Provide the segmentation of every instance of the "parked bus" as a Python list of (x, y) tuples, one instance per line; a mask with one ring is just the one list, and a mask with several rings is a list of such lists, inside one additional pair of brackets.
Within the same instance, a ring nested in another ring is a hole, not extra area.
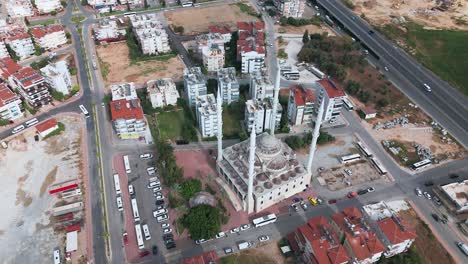
[(136, 12), (128, 12), (123, 14), (125, 18), (126, 17), (130, 17), (136, 15)]
[(60, 251), (58, 248), (55, 248), (53, 252), (54, 258), (54, 264), (61, 264)]
[(15, 134), (20, 132), (26, 128), (22, 125), (21, 125), (16, 127), (12, 130), (12, 134)]
[(119, 176), (118, 174), (114, 174), (113, 177), (114, 177), (114, 181), (116, 194), (121, 194), (121, 190), (120, 185)]
[(412, 167), (414, 170), (418, 170), (426, 167), (430, 165), (431, 165), (432, 161), (430, 159), (426, 159), (421, 161), (420, 161), (413, 164)]
[(288, 71), (283, 73), (283, 76), (288, 80), (299, 80), (300, 76), (299, 72), (294, 70), (292, 71)]
[(360, 160), (361, 158), (362, 157), (358, 154), (351, 154), (353, 155), (349, 155), (341, 157), (340, 160), (342, 164), (350, 163), (356, 161)]
[(150, 240), (151, 238), (151, 237), (148, 226), (149, 225), (145, 224), (141, 227), (143, 228), (143, 232), (145, 237), (145, 240)]
[(255, 227), (258, 227), (266, 225), (272, 223), (276, 222), (277, 218), (275, 214), (270, 214), (259, 218), (253, 219), (253, 223)]
[(135, 227), (137, 242), (139, 250), (140, 249), (144, 249), (144, 244), (142, 232), (140, 224), (136, 224)]
[(372, 157), (373, 155), (369, 150), (362, 142), (358, 141), (357, 144), (358, 148), (364, 153), (365, 157)]
[(90, 116), (88, 111), (87, 110), (83, 105), (79, 105), (79, 107), (82, 112), (85, 116), (87, 118)]
[(124, 155), (123, 158), (125, 168), (126, 172), (127, 173), (131, 173), (131, 169), (128, 157), (128, 155)]
[(34, 118), (25, 122), (26, 127), (30, 127), (40, 122), (38, 120), (37, 118)]
[(371, 162), (374, 167), (376, 168), (380, 175), (385, 175), (387, 172), (386, 168), (382, 165), (381, 164), (376, 158), (371, 158)]
[(352, 111), (354, 108), (354, 107), (350, 101), (346, 98), (345, 98), (343, 99), (342, 100), (343, 104), (348, 111)]
[(137, 201), (134, 197), (131, 201), (132, 208), (134, 219), (135, 222), (139, 222), (140, 220), (138, 208)]

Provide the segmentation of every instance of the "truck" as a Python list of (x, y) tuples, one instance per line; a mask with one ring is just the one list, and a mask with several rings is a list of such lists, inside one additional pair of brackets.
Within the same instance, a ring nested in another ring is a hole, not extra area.
[(247, 249), (252, 245), (248, 242), (244, 241), (245, 242), (239, 242), (238, 245), (238, 249), (240, 250)]
[(326, 74), (325, 74), (318, 69), (312, 66), (310, 69), (311, 72), (316, 76), (321, 79), (325, 78), (326, 76)]
[(68, 204), (66, 205), (53, 208), (52, 209), (52, 215), (54, 216), (58, 216), (72, 212), (76, 212), (81, 210), (82, 208), (83, 210), (83, 202), (75, 202), (77, 203)]

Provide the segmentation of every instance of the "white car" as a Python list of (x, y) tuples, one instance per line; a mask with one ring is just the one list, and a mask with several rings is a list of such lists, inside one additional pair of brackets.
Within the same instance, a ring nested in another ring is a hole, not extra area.
[(153, 181), (155, 182), (150, 182), (147, 187), (150, 188), (148, 189), (154, 188), (159, 185), (160, 185), (159, 182)]
[(122, 199), (119, 195), (116, 200), (117, 201), (118, 211), (123, 211), (123, 206)]
[(161, 191), (161, 187), (159, 186), (155, 186), (157, 187), (153, 188), (153, 192)]
[(161, 215), (156, 218), (157, 222), (159, 223), (167, 221), (169, 218), (170, 217), (166, 214), (162, 215)]
[(164, 196), (162, 195), (157, 195), (156, 198), (156, 200), (163, 200), (164, 198)]
[(231, 229), (230, 232), (231, 233), (238, 233), (240, 231), (239, 227), (234, 227), (236, 228)]
[(415, 192), (417, 196), (422, 196), (422, 191), (418, 188), (417, 189), (416, 187)]
[(153, 154), (149, 153), (144, 153), (146, 154), (141, 154), (140, 156), (140, 160), (141, 159), (145, 160), (143, 159), (149, 159), (153, 158)]
[(426, 198), (430, 200), (432, 199), (431, 195), (427, 192), (425, 192), (423, 193)]
[(264, 242), (269, 240), (269, 236), (265, 235), (261, 235), (263, 236), (258, 237), (258, 239), (260, 242)]
[(154, 175), (155, 173), (156, 172), (154, 167), (148, 167), (147, 170), (148, 175)]
[(199, 239), (201, 240), (195, 240), (195, 243), (198, 245), (208, 242), (210, 240), (203, 239)]
[(154, 211), (153, 210), (153, 215), (155, 218), (161, 215), (167, 214), (168, 210), (166, 209), (162, 209)]
[(217, 239), (222, 238), (226, 236), (225, 232), (219, 232), (216, 236)]
[(129, 194), (132, 195), (134, 194), (134, 189), (133, 185), (129, 184), (128, 186)]
[(161, 224), (161, 228), (165, 229), (170, 227), (170, 224), (166, 223), (162, 223), (164, 224)]
[(161, 191), (158, 191), (154, 192), (154, 194), (155, 197), (159, 196), (163, 196), (163, 195)]
[(248, 230), (250, 228), (250, 224), (243, 224), (245, 225), (241, 225), (240, 230), (243, 231)]
[(170, 228), (166, 228), (164, 229), (163, 230), (163, 234), (167, 234), (172, 232), (172, 229)]

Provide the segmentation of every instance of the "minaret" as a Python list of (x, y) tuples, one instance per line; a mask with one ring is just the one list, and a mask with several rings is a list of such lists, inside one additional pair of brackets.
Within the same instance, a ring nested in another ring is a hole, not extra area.
[(218, 151), (218, 155), (217, 162), (219, 162), (223, 159), (222, 154), (222, 100), (220, 90), (218, 85), (217, 98), (217, 124), (218, 128), (217, 133), (218, 131), (217, 136), (218, 144), (217, 142)]
[(315, 151), (316, 149), (316, 144), (320, 133), (320, 129), (323, 117), (324, 107), (324, 103), (322, 100), (319, 110), (315, 124), (315, 126), (313, 132), (312, 140), (310, 148), (309, 157), (307, 167), (307, 171), (311, 174), (312, 174), (311, 169)]
[(277, 106), (278, 102), (280, 86), (280, 69), (279, 64), (277, 68), (277, 73), (274, 86), (274, 94), (272, 112), (270, 123), (270, 134), (273, 136), (275, 132), (276, 124)]
[(250, 139), (249, 158), (248, 179), (248, 183), (247, 204), (247, 213), (249, 214), (253, 212), (254, 211), (253, 190), (253, 182), (255, 174), (254, 171), (255, 156), (256, 142), (256, 121), (254, 118), (254, 121), (251, 132)]

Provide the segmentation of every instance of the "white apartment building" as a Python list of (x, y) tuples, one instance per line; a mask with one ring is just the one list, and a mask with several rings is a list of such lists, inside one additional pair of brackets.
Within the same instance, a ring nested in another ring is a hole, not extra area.
[(19, 96), (15, 93), (10, 90), (5, 83), (0, 83), (0, 118), (6, 120), (15, 120), (19, 118), (23, 117), (23, 113), (21, 111), (21, 100)]
[(36, 71), (29, 67), (21, 68), (12, 74), (10, 83), (18, 90), (27, 103), (34, 107), (38, 107), (43, 105), (47, 105), (52, 99), (49, 92), (48, 87), (43, 76), (42, 76)]
[(230, 104), (235, 101), (239, 100), (239, 83), (236, 77), (236, 71), (234, 67), (224, 68), (220, 69), (217, 73), (218, 83), (218, 87), (221, 92), (221, 96), (223, 100), (223, 103)]
[(202, 52), (202, 59), (204, 67), (206, 68), (208, 72), (216, 72), (222, 68), (224, 67), (225, 61), (225, 55), (224, 48), (222, 45), (221, 47), (214, 43), (210, 44), (212, 45), (205, 46), (203, 47)]
[(263, 100), (266, 98), (273, 98), (274, 94), (274, 85), (266, 74), (266, 72), (259, 71), (252, 73), (250, 76), (250, 94), (251, 98), (259, 100)]
[(174, 82), (171, 78), (165, 78), (163, 79), (155, 80), (151, 80), (147, 82), (147, 90), (149, 98), (153, 108), (163, 107), (169, 105), (177, 105), (177, 100), (179, 97), (179, 93)]
[(59, 0), (35, 0), (35, 4), (37, 9), (39, 13), (44, 13), (42, 14), (51, 13), (52, 11), (56, 11), (62, 9), (61, 1)]
[(100, 41), (110, 39), (114, 39), (119, 37), (119, 33), (116, 21), (108, 19), (104, 19), (99, 21), (98, 25), (94, 28), (94, 35), (96, 40)]
[(167, 53), (171, 51), (169, 44), (168, 36), (161, 22), (157, 18), (156, 14), (145, 14), (141, 15), (135, 15), (130, 17), (131, 22), (133, 31), (141, 47), (143, 53), (152, 55), (155, 54)]
[(87, 0), (88, 4), (89, 5), (95, 8), (100, 8), (108, 6), (116, 6), (117, 4), (117, 0)]
[(248, 48), (244, 48), (244, 49), (241, 53), (241, 72), (244, 73), (251, 73), (260, 71), (264, 66), (265, 54), (266, 56), (265, 51), (263, 47), (258, 47), (257, 49), (248, 51), (247, 52)]
[(10, 56), (6, 47), (5, 43), (2, 41), (0, 41), (0, 58), (10, 57)]
[(69, 94), (72, 86), (71, 77), (67, 65), (66, 61), (62, 60), (48, 65), (40, 70), (46, 81), (52, 89), (62, 93), (65, 95)]
[(264, 26), (263, 22), (237, 22), (239, 40), (237, 40), (237, 59), (241, 61), (241, 73), (251, 73), (255, 72), (260, 71), (264, 64), (265, 57), (266, 51), (264, 47), (264, 43), (265, 39), (263, 30)]
[(209, 28), (209, 32), (212, 33), (216, 33), (221, 34), (224, 40), (224, 43), (227, 43), (231, 41), (232, 35), (232, 34), (229, 28), (224, 26), (210, 26)]
[(218, 33), (206, 33), (208, 34), (203, 34), (196, 37), (196, 41), (199, 54), (200, 53), (202, 53), (204, 48), (207, 47), (213, 47), (211, 46), (216, 45), (220, 48), (224, 50), (224, 39), (222, 35)]
[(306, 3), (306, 1), (304, 0), (275, 0), (274, 2), (279, 11), (282, 16), (287, 17), (299, 18), (303, 15)]
[(11, 49), (15, 52), (18, 57), (22, 60), (31, 56), (35, 53), (35, 50), (33, 42), (31, 38), (27, 32), (20, 30), (13, 30), (6, 33), (10, 36), (6, 38), (5, 43), (10, 46)]
[(315, 96), (313, 90), (305, 88), (299, 85), (295, 85), (290, 90), (288, 102), (288, 119), (290, 124), (294, 126), (304, 124), (311, 124), (314, 110)]
[(184, 86), (187, 99), (190, 106), (196, 106), (196, 97), (207, 94), (207, 89), (206, 82), (205, 78), (202, 73), (200, 67), (193, 67), (184, 69), (184, 73), (183, 77), (184, 81)]
[(128, 100), (124, 99), (110, 101), (111, 117), (112, 121), (117, 134), (120, 139), (137, 139), (145, 136), (147, 132), (147, 125), (139, 99), (132, 99)]
[[(258, 134), (264, 132), (269, 129), (273, 116), (273, 98), (267, 98), (263, 100), (253, 99), (246, 101), (244, 123), (249, 133), (252, 129), (254, 121), (256, 125), (256, 133)], [(280, 125), (282, 110), (281, 104), (278, 103), (277, 109), (275, 125), (276, 129), (278, 129)]]
[(124, 99), (125, 100), (131, 100), (138, 99), (134, 83), (132, 82), (130, 83), (125, 83), (113, 85), (111, 85), (111, 91), (112, 99), (113, 101), (118, 100)]
[(35, 43), (42, 48), (46, 50), (50, 50), (61, 46), (67, 43), (67, 40), (64, 28), (60, 25), (53, 25), (49, 26), (42, 26), (31, 29), (31, 34), (33, 37)]
[(217, 135), (218, 129), (218, 121), (217, 104), (215, 96), (212, 94), (208, 94), (206, 95), (201, 95), (197, 97), (196, 102), (196, 113), (198, 125), (200, 131), (203, 137), (212, 137)]
[(130, 5), (131, 8), (141, 7), (142, 5), (142, 0), (119, 0), (120, 4), (123, 5), (128, 5), (126, 4)]
[[(321, 105), (324, 101), (324, 112), (323, 121), (328, 121), (331, 119), (340, 115), (343, 104), (343, 99), (347, 98), (346, 94), (340, 85), (335, 81), (331, 79), (321, 79), (315, 83), (315, 87), (316, 85), (319, 92), (319, 95), (317, 99), (317, 105)], [(318, 113), (318, 106), (316, 110)]]
[(33, 7), (30, 0), (7, 0), (2, 2), (3, 5), (5, 2), (7, 12), (10, 17), (13, 18), (18, 18), (32, 16), (33, 14)]

